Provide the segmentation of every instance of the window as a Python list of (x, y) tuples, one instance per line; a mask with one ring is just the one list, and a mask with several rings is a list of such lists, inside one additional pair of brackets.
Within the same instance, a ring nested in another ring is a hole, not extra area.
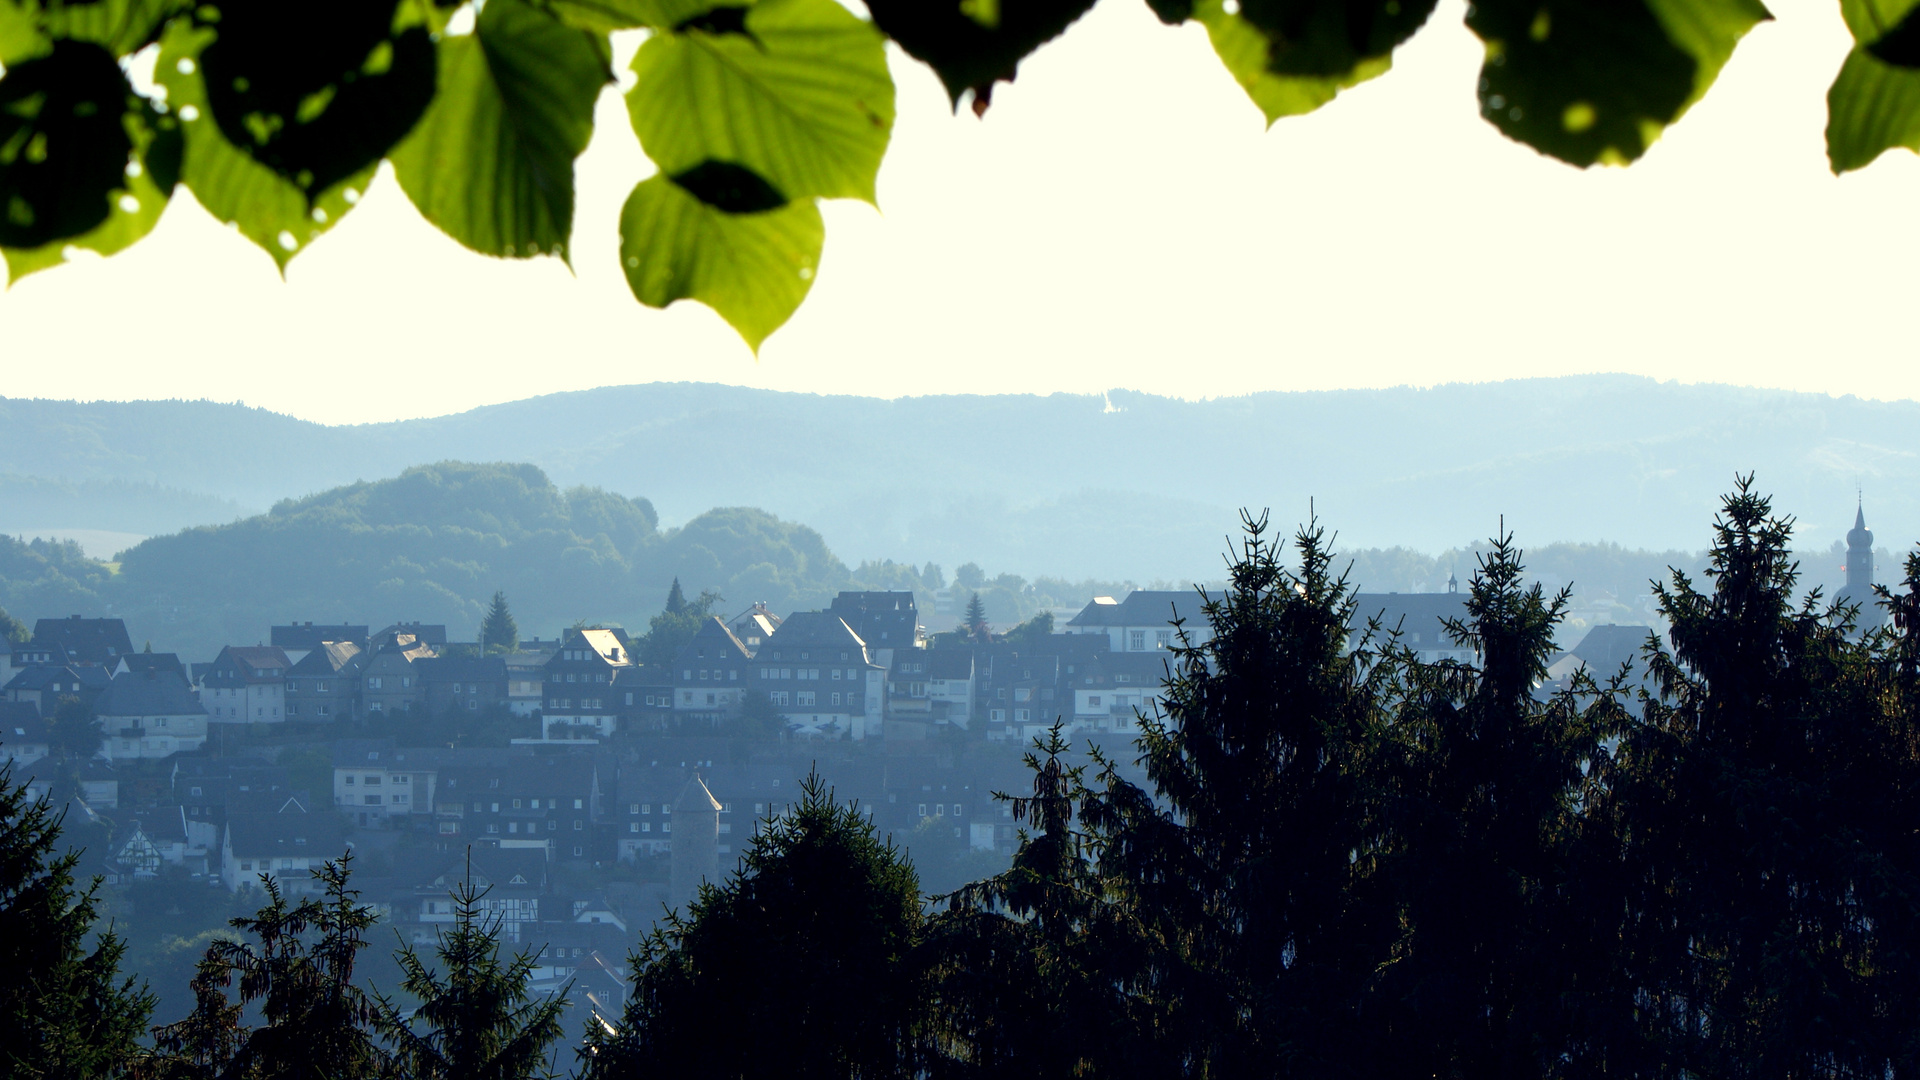
[(651, 804), (640, 804), (639, 811), (642, 815), (650, 814), (652, 808)]
[(1156, 647), (1160, 649), (1167, 649), (1171, 646), (1172, 635), (1172, 631), (1156, 631)]
[(582, 831), (584, 828), (584, 822), (579, 819), (574, 819), (573, 826), (575, 831)]
[(957, 817), (962, 815), (962, 804), (956, 803), (953, 807), (953, 814)]
[(382, 782), (382, 778), (378, 775), (368, 775), (364, 777), (364, 784), (368, 786), (379, 786)]
[(708, 673), (707, 669), (700, 669), (698, 678), (703, 681), (708, 678)]
[(1032, 714), (1032, 709), (1019, 709), (1015, 710), (1015, 721), (1023, 722), (1031, 720)]
[[(511, 804), (512, 808), (519, 809), (522, 807), (522, 799), (512, 799)], [(536, 808), (537, 806), (537, 800), (536, 802)]]
[(636, 803), (631, 803), (629, 813), (637, 816), (640, 812), (640, 804)]
[(640, 822), (629, 822), (629, 829), (630, 833), (638, 833), (640, 830)]
[(242, 861), (239, 868), (243, 871), (250, 871), (253, 869), (253, 865), (251, 861)]
[(410, 782), (410, 777), (405, 774), (397, 774), (392, 777), (392, 782), (399, 784), (405, 784)]
[(917, 809), (917, 815), (923, 818), (927, 816), (927, 808), (926, 804), (918, 804)]
[(836, 681), (840, 680), (842, 677), (842, 669), (833, 669), (832, 671), (831, 678)]
[[(356, 776), (350, 774), (344, 777), (344, 784), (347, 786), (353, 786), (356, 782)], [(200, 794), (200, 788), (194, 788), (191, 793), (197, 796)]]
[(573, 847), (572, 852), (575, 857), (579, 857), (583, 855), (583, 848), (577, 845)]
[(1132, 651), (1141, 651), (1145, 649), (1146, 632), (1142, 630), (1129, 631), (1129, 649)]
[(548, 831), (554, 831), (556, 828), (556, 821), (549, 819), (547, 822)]
[(409, 801), (409, 796), (404, 793), (396, 793), (391, 796), (390, 801), (395, 804), (403, 804)]
[(651, 831), (651, 822), (643, 822), (639, 824), (639, 831), (644, 833)]
[(363, 803), (367, 805), (377, 805), (381, 804), (381, 797), (377, 794), (369, 794), (364, 797)]
[(946, 809), (944, 804), (935, 804), (934, 808), (936, 817), (944, 817)]
[(1102, 697), (1099, 695), (1089, 695), (1087, 699), (1089, 708), (1100, 708), (1102, 704)]
[(811, 691), (800, 691), (795, 694), (796, 700), (796, 705), (803, 707), (812, 707), (815, 703), (815, 692)]
[(381, 678), (377, 676), (370, 676), (367, 681), (368, 689), (377, 690), (382, 688)]
[(837, 706), (841, 704), (842, 695), (838, 692), (836, 692), (831, 695), (831, 704)]
[(1003, 722), (1006, 718), (1006, 710), (1002, 709), (992, 709), (990, 712), (990, 719), (995, 722)]
[(518, 822), (508, 822), (508, 831), (510, 834), (514, 834), (518, 832)]

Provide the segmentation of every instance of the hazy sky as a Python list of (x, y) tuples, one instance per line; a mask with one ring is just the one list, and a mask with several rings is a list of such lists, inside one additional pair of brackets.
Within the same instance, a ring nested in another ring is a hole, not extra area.
[(626, 191), (649, 171), (612, 90), (601, 101), (597, 138), (580, 166), (574, 276), (552, 259), (510, 264), (471, 255), (422, 222), (388, 175), (336, 230), (293, 263), (283, 285), (266, 255), (216, 224), (182, 191), (154, 234), (127, 254), (34, 275), (1, 298), (0, 395), (72, 398), (202, 397), (245, 402), (329, 423), (434, 415), (549, 392), (655, 380), (703, 380), (832, 393), (1087, 392), (1119, 386), (1187, 397), (1607, 371), (1882, 397), (1920, 397), (1913, 327), (1920, 162), (1903, 151), (1841, 181), (1826, 173), (1824, 94), (1849, 45), (1835, 4), (1788, 0), (1741, 45), (1710, 96), (1630, 170), (1574, 171), (1504, 139), (1477, 118), (1473, 88), (1482, 50), (1448, 0), (1387, 76), (1271, 130), (1215, 60), (1200, 27), (1162, 28), (1139, 0), (1110, 0), (1027, 63), (984, 120), (951, 115), (934, 75), (896, 52), (900, 118), (879, 186), (881, 212), (854, 202), (828, 205), (828, 245), (812, 297), (756, 359), (713, 313), (690, 303), (656, 313), (633, 302), (616, 265), (614, 223)]

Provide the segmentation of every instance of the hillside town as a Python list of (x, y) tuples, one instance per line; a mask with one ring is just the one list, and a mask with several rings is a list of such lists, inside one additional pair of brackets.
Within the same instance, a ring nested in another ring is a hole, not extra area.
[[(825, 609), (778, 614), (759, 603), (729, 618), (705, 614), (668, 663), (643, 663), (639, 642), (622, 627), (574, 626), (549, 639), (457, 642), (444, 625), (290, 622), (202, 661), (135, 645), (123, 619), (80, 616), (39, 619), (25, 644), (0, 643), (0, 753), (32, 789), (104, 829), (109, 838), (84, 867), (115, 888), (166, 874), (237, 894), (270, 880), (290, 896), (311, 893), (319, 865), (352, 850), (360, 889), (406, 941), (427, 942), (453, 919), (449, 887), (471, 879), (510, 943), (538, 946), (537, 986), (575, 985), (594, 1013), (614, 1016), (627, 986), (626, 954), (636, 934), (729, 869), (751, 831), (797, 799), (801, 781), (814, 772), (913, 854), (931, 886), (941, 882), (938, 861), (1006, 860), (1019, 842), (1011, 806), (993, 796), (1029, 785), (1020, 754), (1056, 723), (1073, 741), (1129, 748), (1142, 718), (1158, 713), (1172, 648), (1207, 637), (1206, 592), (1137, 590), (1122, 598), (1096, 597), (1056, 628), (1049, 618), (998, 636), (983, 628), (929, 636), (911, 592), (841, 592)], [(1351, 640), (1388, 630), (1421, 661), (1472, 659), (1447, 628), (1465, 615), (1466, 596), (1452, 579), (1444, 592), (1357, 594)], [(1599, 626), (1554, 663), (1554, 677), (1615, 666), (1645, 639), (1646, 627)], [(496, 737), (464, 737), (484, 717)]]

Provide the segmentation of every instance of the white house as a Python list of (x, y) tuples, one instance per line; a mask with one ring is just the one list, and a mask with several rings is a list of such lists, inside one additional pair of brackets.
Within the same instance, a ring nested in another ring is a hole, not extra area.
[(285, 674), (293, 666), (284, 651), (274, 646), (229, 646), (222, 651), (201, 678), (202, 702), (212, 723), (281, 723), (285, 721)]
[(324, 862), (340, 858), (347, 850), (344, 822), (337, 814), (291, 812), (229, 814), (220, 849), (221, 880), (233, 891), (259, 885), (262, 874), (270, 878), (288, 895), (317, 891), (311, 872), (320, 868)]
[(165, 758), (177, 752), (197, 750), (205, 744), (208, 732), (207, 710), (193, 695), (184, 678), (174, 671), (155, 668), (126, 671), (114, 677), (95, 702), (95, 712), (105, 732), (102, 752), (111, 761)]

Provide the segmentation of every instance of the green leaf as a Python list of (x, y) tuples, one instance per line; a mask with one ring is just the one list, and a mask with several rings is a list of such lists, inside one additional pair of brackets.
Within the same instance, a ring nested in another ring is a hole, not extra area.
[(471, 35), (444, 38), (439, 45), (439, 93), (413, 133), (390, 155), (400, 184), (423, 215), (463, 245), (486, 255), (517, 257), (548, 253), (565, 257), (574, 211), (574, 162), (592, 137), (594, 101), (612, 76), (604, 36), (571, 27), (521, 0), (488, 0)]
[[(546, 0), (544, 6), (558, 18), (574, 27), (601, 33), (644, 27), (670, 29), (706, 13), (721, 5), (722, 0)], [(751, 3), (753, 0), (723, 0), (729, 4)]]
[[(106, 215), (89, 229), (36, 244), (11, 244), (0, 248), (7, 263), (9, 282), (16, 282), (28, 274), (64, 263), (71, 249), (84, 249), (108, 256), (124, 249), (149, 233), (165, 209), (177, 177), (180, 137), (176, 119), (158, 112), (141, 102), (138, 108), (129, 108), (119, 116), (131, 153), (119, 161), (119, 175), (105, 194)], [(103, 138), (103, 146), (117, 141)]]
[(54, 0), (41, 6), (39, 20), (44, 29), (55, 38), (84, 41), (101, 45), (117, 56), (125, 57), (156, 41), (166, 20), (190, 6), (178, 0)]
[(1349, 76), (1357, 67), (1386, 58), (1424, 24), (1433, 9), (1434, 0), (1240, 0), (1239, 15), (1268, 37), (1267, 69), (1278, 75), (1338, 78)]
[(1206, 28), (1211, 42), (1223, 64), (1267, 118), (1269, 125), (1282, 117), (1310, 113), (1333, 99), (1339, 92), (1387, 72), (1391, 67), (1391, 54), (1360, 62), (1343, 76), (1282, 75), (1270, 69), (1272, 43), (1268, 36), (1238, 13), (1228, 14), (1222, 0), (1195, 0), (1191, 17)]
[(134, 143), (126, 121), (133, 92), (113, 55), (97, 45), (57, 40), (48, 54), (11, 66), (0, 79), (0, 246), (28, 248), (66, 240), (91, 231), (110, 219), (115, 210), (112, 194), (122, 188)]
[(1771, 16), (1756, 0), (1482, 0), (1470, 8), (1467, 23), (1487, 44), (1487, 58), (1478, 87), (1483, 116), (1511, 138), (1582, 168), (1597, 163), (1622, 164), (1635, 160), (1706, 91), (1740, 39), (1755, 24)]
[(1920, 0), (1841, 0), (1842, 15), (1854, 39), (1861, 45), (1871, 46), (1900, 27), (1913, 14), (1916, 7), (1920, 7)]
[(1883, 63), (1859, 46), (1851, 51), (1828, 93), (1829, 120), (1826, 132), (1828, 154), (1832, 171), (1837, 174), (1865, 167), (1885, 151), (1899, 146), (1920, 152), (1920, 71)]
[(179, 176), (203, 207), (216, 218), (230, 224), (269, 253), (282, 270), (295, 255), (339, 221), (357, 203), (372, 178), (377, 163), (310, 195), (228, 141), (208, 112), (203, 74), (198, 62), (201, 49), (213, 38), (210, 30), (176, 23), (165, 33), (154, 77), (167, 91), (167, 100), (186, 138)]
[(424, 18), (403, 18), (402, 0), (338, 0), (319, 6), (262, 0), (223, 6), (209, 22), (216, 34), (198, 56), (212, 114), (228, 141), (311, 195), (371, 168), (412, 129), (435, 97), (436, 55)]
[(20, 0), (0, 0), (0, 65), (12, 66), (28, 59), (46, 54), (51, 49), (52, 39), (41, 26), (38, 17), (38, 5)]
[(634, 296), (643, 303), (659, 309), (681, 299), (697, 300), (713, 308), (755, 349), (795, 311), (810, 289), (824, 241), (824, 224), (813, 200), (802, 200), (768, 212), (732, 214), (705, 204), (663, 174), (637, 184), (621, 212), (621, 262)]
[(934, 68), (955, 104), (970, 89), (974, 95), (974, 112), (985, 113), (995, 81), (1013, 82), (1020, 61), (1039, 46), (1057, 36), (1092, 7), (1093, 0), (998, 0), (991, 26), (969, 14), (958, 0), (865, 0), (878, 28), (914, 57)]
[(657, 33), (640, 48), (631, 66), (639, 79), (626, 98), (633, 126), (647, 154), (669, 175), (685, 171), (708, 159), (738, 163), (765, 178), (789, 198), (850, 197), (874, 202), (876, 177), (896, 112), (882, 35), (832, 0), (764, 0), (751, 8), (720, 8), (672, 33)]

